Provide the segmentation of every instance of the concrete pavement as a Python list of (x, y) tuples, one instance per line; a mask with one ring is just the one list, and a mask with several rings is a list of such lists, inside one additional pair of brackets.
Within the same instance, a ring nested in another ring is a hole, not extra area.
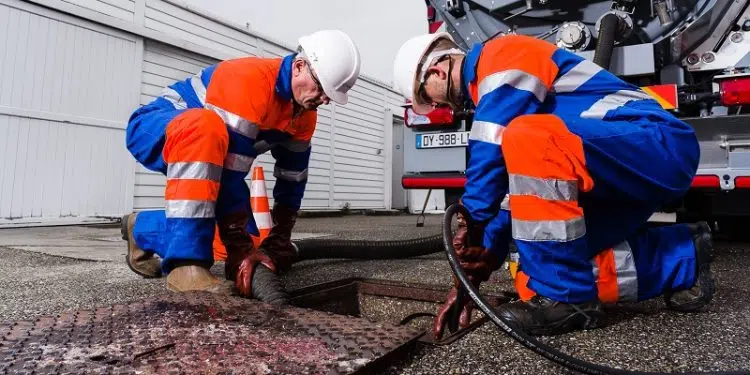
[[(717, 258), (714, 267), (719, 289), (713, 304), (706, 313), (680, 314), (668, 311), (660, 299), (611, 309), (607, 327), (595, 331), (575, 333), (545, 340), (565, 352), (597, 363), (633, 370), (671, 372), (744, 369), (750, 371), (750, 281), (747, 275), (750, 268), (750, 244), (717, 244)], [(81, 226), (0, 230), (0, 320), (17, 320), (69, 310), (129, 301), (164, 292), (164, 280), (145, 280), (132, 273), (124, 263), (125, 243), (121, 241), (118, 227)], [(388, 372), (394, 374), (476, 374), (493, 373), (516, 374), (560, 374), (566, 371), (524, 348), (501, 333), (489, 322), (448, 347), (421, 347), (404, 360), (391, 366)], [(322, 260), (299, 262), (284, 278), (285, 285), (291, 289), (346, 277), (362, 277), (448, 285), (451, 279), (449, 265), (440, 253), (411, 259), (382, 261)], [(411, 238), (439, 233), (440, 216), (428, 216), (425, 228), (415, 228), (416, 216), (357, 216), (332, 218), (301, 218), (296, 229), (302, 235), (375, 240)], [(511, 289), (507, 272), (502, 270), (495, 273), (486, 288)], [(224, 268), (217, 264), (213, 269), (220, 274)]]

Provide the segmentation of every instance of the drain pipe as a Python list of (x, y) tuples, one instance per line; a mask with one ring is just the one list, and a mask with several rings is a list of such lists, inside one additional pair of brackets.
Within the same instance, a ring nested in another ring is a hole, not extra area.
[(317, 259), (334, 259), (338, 258), (368, 260), (402, 259), (442, 252), (442, 234), (437, 234), (429, 237), (401, 240), (378, 241), (358, 240), (349, 240), (316, 238), (293, 241), (298, 254), (298, 261)]
[[(348, 259), (369, 260), (402, 259), (442, 252), (443, 234), (438, 234), (428, 237), (403, 240), (379, 241), (328, 239), (321, 238), (297, 240), (292, 242), (298, 254), (296, 261), (319, 259)], [(280, 277), (263, 266), (258, 266), (255, 270), (252, 285), (252, 297), (265, 303), (283, 305), (289, 304), (289, 297), (282, 284)]]
[(620, 27), (620, 17), (613, 12), (609, 12), (600, 18), (597, 23), (598, 34), (595, 52), (593, 62), (607, 70), (609, 70), (612, 56), (614, 49), (615, 42), (618, 36)]

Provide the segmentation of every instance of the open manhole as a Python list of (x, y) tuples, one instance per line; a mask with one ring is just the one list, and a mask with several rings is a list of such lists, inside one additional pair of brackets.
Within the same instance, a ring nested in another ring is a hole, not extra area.
[[(360, 317), (373, 322), (381, 322), (415, 328), (421, 331), (419, 342), (435, 345), (444, 345), (452, 342), (484, 323), (486, 318), (475, 320), (467, 329), (461, 329), (450, 335), (446, 332), (445, 336), (439, 341), (434, 340), (431, 331), (435, 312), (444, 301), (449, 288), (429, 284), (409, 283), (386, 280), (358, 278), (349, 278), (302, 288), (291, 292), (291, 303), (297, 306), (349, 316)], [(518, 298), (516, 294), (504, 292), (496, 293), (489, 292), (482, 295), (494, 307)]]
[[(237, 297), (224, 297), (206, 293), (172, 293), (127, 304), (120, 304), (7, 323), (0, 325), (0, 374), (59, 374), (63, 373), (150, 374), (347, 374), (376, 372), (389, 362), (408, 352), (418, 341), (431, 342), (431, 335), (425, 335), (429, 320), (405, 322), (398, 320), (422, 311), (432, 311), (444, 297), (446, 290), (432, 286), (359, 279), (348, 279), (292, 291), (293, 306), (279, 307)], [(501, 303), (508, 299), (504, 296), (488, 296), (494, 303)]]

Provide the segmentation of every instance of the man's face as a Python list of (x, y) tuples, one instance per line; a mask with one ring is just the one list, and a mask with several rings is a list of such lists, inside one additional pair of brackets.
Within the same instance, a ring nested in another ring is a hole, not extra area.
[(448, 61), (444, 61), (432, 66), (428, 69), (424, 83), (419, 93), (423, 100), (427, 103), (431, 103), (435, 106), (440, 105), (448, 105), (453, 106), (448, 97), (447, 92), (449, 78), (447, 73), (448, 69)]
[(295, 102), (307, 110), (314, 110), (322, 104), (328, 104), (330, 100), (325, 94), (318, 79), (308, 63), (303, 60), (295, 60), (293, 64), (292, 81), (292, 91)]

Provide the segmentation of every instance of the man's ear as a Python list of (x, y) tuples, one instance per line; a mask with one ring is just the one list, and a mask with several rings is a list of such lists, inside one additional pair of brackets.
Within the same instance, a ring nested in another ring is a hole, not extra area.
[(303, 60), (297, 59), (298, 60), (294, 60), (292, 67), (292, 74), (294, 77), (299, 76), (302, 72), (305, 65), (305, 63)]

